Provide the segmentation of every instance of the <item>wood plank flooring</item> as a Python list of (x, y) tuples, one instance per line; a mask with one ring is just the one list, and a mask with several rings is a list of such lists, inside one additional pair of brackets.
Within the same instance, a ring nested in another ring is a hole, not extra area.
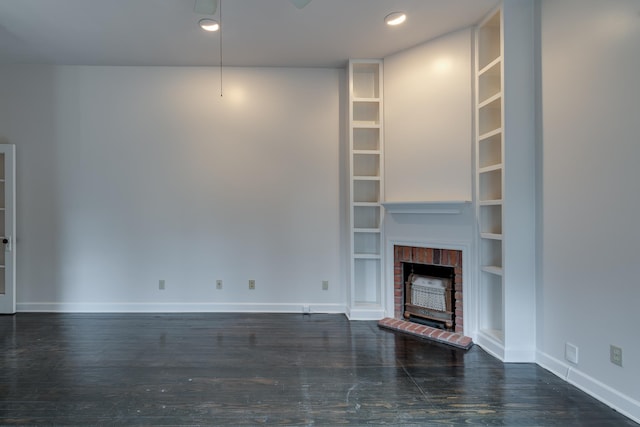
[(343, 315), (251, 314), (21, 314), (0, 317), (0, 425), (270, 425), (331, 426), (348, 425), (441, 426), (452, 425), (527, 426), (638, 426), (633, 422), (534, 364), (502, 364), (475, 346), (469, 352), (380, 329), (375, 322), (349, 322)]

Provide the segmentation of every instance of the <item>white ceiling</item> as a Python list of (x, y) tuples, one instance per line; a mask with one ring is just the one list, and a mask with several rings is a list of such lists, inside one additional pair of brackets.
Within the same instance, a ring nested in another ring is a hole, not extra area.
[[(229, 66), (342, 67), (348, 58), (381, 58), (452, 31), (474, 24), (496, 4), (498, 0), (314, 0), (300, 11), (287, 0), (222, 0), (222, 20), (223, 64)], [(198, 28), (197, 21), (205, 16), (194, 13), (195, 0), (0, 0), (0, 64), (27, 63), (90, 65), (153, 65), (186, 66), (219, 65), (219, 33), (207, 33)], [(396, 10), (408, 12), (408, 21), (400, 27), (387, 27), (382, 20), (389, 13)]]

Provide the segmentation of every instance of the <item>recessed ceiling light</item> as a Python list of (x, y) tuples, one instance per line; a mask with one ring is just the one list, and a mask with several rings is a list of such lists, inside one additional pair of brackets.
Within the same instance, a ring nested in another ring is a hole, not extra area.
[(199, 25), (202, 29), (206, 31), (213, 32), (218, 31), (220, 27), (219, 23), (217, 21), (210, 19), (206, 18), (199, 21)]
[(406, 20), (407, 16), (404, 12), (392, 12), (386, 16), (384, 20), (386, 24), (390, 26), (394, 26), (402, 24)]

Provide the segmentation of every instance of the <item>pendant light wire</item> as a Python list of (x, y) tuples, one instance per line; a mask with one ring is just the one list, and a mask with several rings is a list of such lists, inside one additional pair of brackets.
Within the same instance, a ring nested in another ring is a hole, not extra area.
[(220, 73), (220, 97), (223, 97), (223, 75), (222, 77), (223, 69), (223, 56), (222, 45), (223, 47), (222, 40), (223, 27), (222, 16), (222, 5), (223, 1), (219, 0), (219, 19), (220, 23), (219, 42), (219, 51)]

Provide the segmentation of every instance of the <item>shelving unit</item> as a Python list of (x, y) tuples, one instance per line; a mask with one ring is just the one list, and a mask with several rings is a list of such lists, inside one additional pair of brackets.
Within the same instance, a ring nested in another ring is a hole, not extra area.
[(381, 202), (383, 199), (383, 137), (382, 60), (350, 60), (348, 74), (349, 88), (349, 140), (350, 212), (350, 280), (348, 310), (349, 318), (356, 320), (369, 320), (384, 318), (384, 307), (382, 287), (383, 267), (382, 229), (383, 213)]
[(478, 344), (504, 361), (522, 362), (535, 360), (535, 198), (534, 169), (535, 119), (534, 106), (535, 92), (532, 59), (534, 55), (525, 46), (533, 46), (532, 5), (525, 1), (504, 2), (476, 27), (475, 97), (476, 107), (475, 152), (476, 210), (478, 261)]
[(479, 319), (480, 332), (489, 336), (502, 347), (504, 343), (503, 270), (502, 220), (504, 179), (504, 141), (502, 128), (503, 118), (503, 88), (502, 33), (501, 12), (499, 9), (477, 28), (476, 85), (476, 154), (477, 212), (480, 242)]
[(0, 313), (5, 314), (11, 314), (16, 312), (15, 305), (16, 301), (15, 294), (15, 181), (15, 146), (10, 144), (0, 144)]
[[(5, 154), (0, 151), (0, 240), (4, 239), (6, 235), (5, 230), (5, 211), (6, 213), (5, 204), (5, 185), (6, 181), (5, 176)], [(5, 252), (3, 247), (0, 251), (0, 295), (6, 295), (6, 282), (5, 273), (6, 269), (5, 260)]]

